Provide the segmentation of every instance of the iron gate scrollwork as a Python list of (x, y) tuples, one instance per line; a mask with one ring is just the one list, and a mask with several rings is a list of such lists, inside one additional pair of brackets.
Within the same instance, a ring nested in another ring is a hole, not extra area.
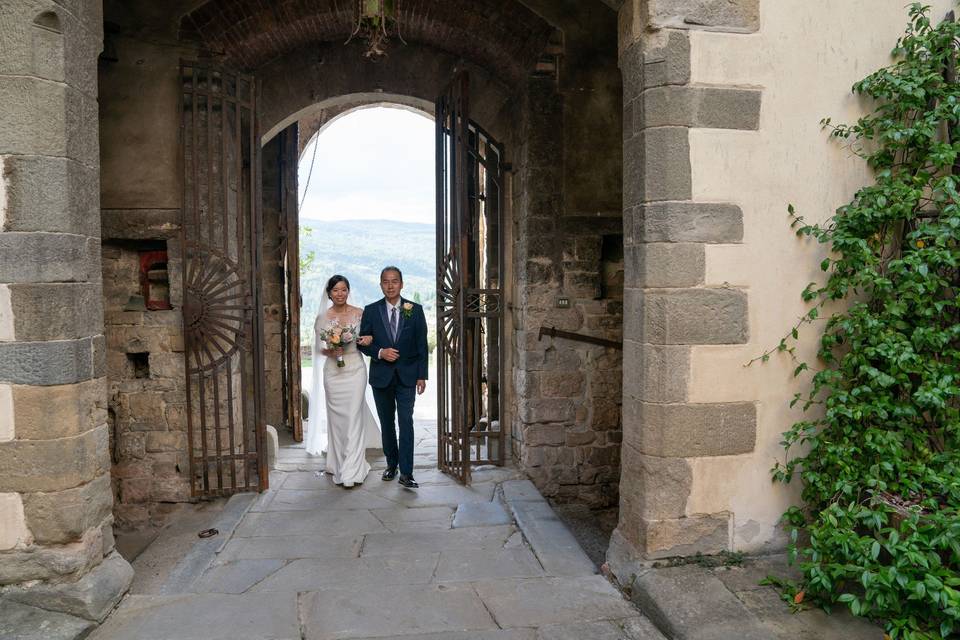
[(504, 320), (502, 226), (504, 196), (501, 146), (469, 119), (469, 77), (462, 71), (436, 103), (437, 289), (438, 456), (440, 469), (469, 484), (472, 465), (503, 464), (505, 442), (502, 421), (503, 351), (501, 345)]
[(183, 200), (180, 239), (183, 258), (183, 323), (186, 381), (186, 409), (191, 488), (194, 497), (211, 497), (266, 488), (262, 411), (264, 380), (259, 276), (261, 224), (259, 182), (259, 138), (256, 119), (256, 88), (254, 79), (217, 67), (185, 61), (181, 62), (181, 140), (183, 179)]

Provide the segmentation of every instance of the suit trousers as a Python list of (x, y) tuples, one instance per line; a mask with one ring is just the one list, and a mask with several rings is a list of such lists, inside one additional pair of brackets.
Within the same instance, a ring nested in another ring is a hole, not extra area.
[[(403, 385), (395, 374), (387, 387), (373, 389), (373, 394), (380, 422), (384, 454), (389, 468), (398, 468), (402, 475), (411, 476), (413, 471), (414, 434), (413, 421), (413, 414), (417, 388)], [(399, 444), (397, 437), (397, 424), (399, 424)]]

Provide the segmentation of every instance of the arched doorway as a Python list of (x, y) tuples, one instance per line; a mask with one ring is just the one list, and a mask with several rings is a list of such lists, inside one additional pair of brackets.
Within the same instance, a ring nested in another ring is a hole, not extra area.
[[(343, 44), (352, 30), (352, 4), (317, 0), (275, 10), (244, 0), (173, 4), (160, 10), (146, 2), (107, 6), (107, 16), (120, 26), (108, 35), (116, 60), (101, 63), (104, 219), (122, 221), (112, 233), (166, 238), (173, 275), (182, 264), (176, 233), (181, 213), (181, 182), (176, 147), (179, 124), (177, 100), (182, 85), (175, 71), (180, 58), (202, 59), (244, 70), (259, 81), (260, 143), (268, 143), (319, 105), (331, 110), (357, 100), (389, 101), (430, 108), (458, 69), (471, 73), (471, 117), (504, 148), (506, 224), (503, 279), (512, 295), (504, 326), (504, 391), (513, 397), (502, 405), (501, 425), (509, 435), (502, 456), (517, 461), (548, 496), (596, 505), (616, 504), (619, 475), (621, 358), (614, 350), (540, 335), (543, 326), (618, 340), (622, 333), (623, 303), (616, 290), (624, 259), (613, 248), (622, 243), (621, 172), (621, 79), (616, 63), (616, 13), (603, 3), (490, 0), (483, 2), (404, 2), (400, 22), (411, 26), (380, 61), (365, 59), (363, 43)], [(182, 355), (177, 344), (148, 344), (150, 362), (165, 362), (163, 389), (150, 378), (143, 392), (162, 401), (163, 433), (177, 429), (179, 437), (150, 437), (156, 451), (118, 451), (118, 463), (138, 477), (117, 477), (117, 485), (139, 490), (140, 474), (163, 468), (166, 500), (189, 498), (184, 426)], [(118, 439), (137, 444), (148, 424), (136, 423), (122, 407), (129, 392), (118, 382)], [(116, 331), (131, 332), (131, 317), (117, 315)], [(171, 303), (178, 311), (182, 292), (171, 284)], [(144, 516), (143, 507), (130, 507), (131, 518)], [(164, 36), (161, 44), (145, 39), (144, 33)], [(127, 345), (118, 345), (116, 359), (125, 358)], [(148, 171), (140, 158), (149, 154), (152, 161)]]

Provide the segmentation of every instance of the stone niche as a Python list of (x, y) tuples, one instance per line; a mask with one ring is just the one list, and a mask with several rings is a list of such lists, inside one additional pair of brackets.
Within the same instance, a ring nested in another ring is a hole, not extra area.
[(178, 241), (170, 237), (155, 239), (110, 239), (104, 238), (102, 246), (103, 281), (109, 391), (109, 417), (113, 491), (115, 499), (114, 513), (118, 527), (132, 529), (159, 524), (165, 511), (164, 504), (190, 500), (189, 469), (185, 407), (185, 383), (181, 305), (182, 281)]

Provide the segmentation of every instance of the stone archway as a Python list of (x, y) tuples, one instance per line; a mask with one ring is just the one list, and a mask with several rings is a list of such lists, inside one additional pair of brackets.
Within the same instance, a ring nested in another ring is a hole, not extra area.
[[(510, 356), (513, 379), (512, 453), (548, 495), (595, 504), (616, 504), (620, 445), (620, 354), (577, 343), (537, 338), (542, 324), (619, 340), (623, 314), (621, 295), (612, 293), (623, 258), (604, 249), (622, 245), (621, 157), (610, 153), (620, 142), (620, 76), (616, 68), (616, 15), (603, 3), (491, 0), (483, 3), (419, 1), (403, 3), (404, 19), (416, 27), (403, 33), (408, 44), (392, 47), (383, 61), (367, 62), (360, 43), (343, 44), (350, 26), (341, 3), (314, 0), (273, 10), (246, 0), (214, 0), (195, 9), (184, 1), (160, 13), (134, 2), (107, 13), (120, 25), (111, 43), (116, 59), (101, 68), (104, 219), (106, 238), (150, 238), (177, 222), (179, 189), (174, 151), (177, 80), (170, 70), (177, 57), (212, 57), (214, 62), (240, 66), (261, 78), (261, 130), (268, 138), (320, 102), (401, 95), (415, 104), (430, 104), (457, 69), (469, 70), (473, 84), (471, 113), (491, 135), (506, 144), (511, 173), (513, 303)], [(119, 514), (130, 513), (133, 522), (151, 518), (153, 499), (150, 491), (135, 493), (153, 470), (183, 469), (181, 448), (172, 432), (182, 428), (176, 393), (176, 344), (160, 344), (151, 361), (172, 364), (161, 371), (173, 387), (158, 393), (157, 434), (133, 433), (132, 413), (120, 411), (121, 439), (132, 447), (122, 466), (131, 476), (116, 478)], [(179, 40), (179, 49), (166, 48), (137, 34), (134, 27)], [(184, 485), (174, 477), (155, 485), (168, 487), (163, 499), (176, 500)], [(144, 327), (110, 324), (108, 334), (138, 336)], [(114, 361), (123, 362), (131, 342), (114, 338)], [(130, 137), (144, 117), (151, 117), (152, 130)], [(155, 161), (148, 171), (140, 160), (148, 146)], [(124, 501), (124, 487), (140, 501), (132, 505)], [(125, 390), (118, 384), (115, 402), (123, 405)], [(167, 239), (175, 269), (177, 247)], [(601, 274), (612, 270), (613, 282), (605, 283)], [(151, 446), (138, 446), (146, 434)]]

